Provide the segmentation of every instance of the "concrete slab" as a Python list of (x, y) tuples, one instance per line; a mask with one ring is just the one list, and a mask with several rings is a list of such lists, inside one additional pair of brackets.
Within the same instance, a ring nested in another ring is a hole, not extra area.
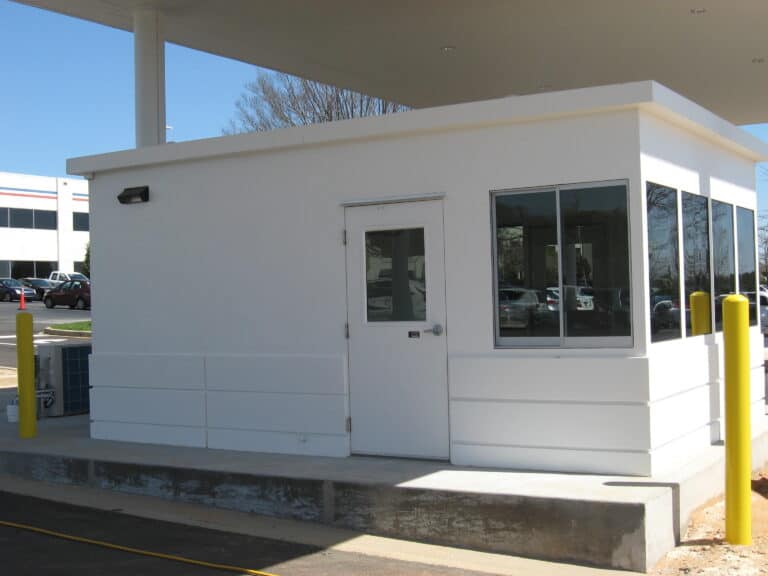
[[(329, 525), (369, 533), (435, 544), (645, 572), (674, 545), (693, 505), (722, 492), (721, 448), (714, 447), (706, 460), (682, 472), (680, 477), (651, 479), (588, 475), (550, 474), (456, 467), (442, 462), (356, 457), (344, 459), (265, 454), (92, 440), (88, 435), (88, 416), (40, 420), (38, 439), (18, 440), (15, 425), (0, 423), (0, 472), (16, 477), (100, 488)], [(768, 439), (761, 444), (766, 452), (755, 456), (764, 459), (768, 453)], [(704, 470), (707, 480), (702, 484), (696, 477)]]

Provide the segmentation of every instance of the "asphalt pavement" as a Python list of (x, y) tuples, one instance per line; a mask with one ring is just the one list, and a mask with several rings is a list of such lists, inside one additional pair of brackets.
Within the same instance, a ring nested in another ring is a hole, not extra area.
[(479, 572), (326, 549), (308, 545), (202, 528), (126, 515), (119, 509), (108, 511), (87, 508), (0, 491), (0, 567), (3, 574), (26, 575), (131, 576), (214, 576), (218, 574), (255, 574), (241, 570), (226, 570), (184, 563), (174, 560), (144, 556), (127, 551), (105, 548), (94, 544), (72, 541), (1, 524), (5, 522), (28, 525), (72, 536), (209, 563), (226, 565), (283, 576), (334, 576), (353, 575), (384, 576), (400, 575), (407, 576), (481, 576)]
[[(90, 320), (90, 311), (69, 309), (68, 307), (58, 307), (48, 310), (41, 301), (33, 301), (26, 304), (27, 310), (33, 317), (33, 329), (35, 333), (35, 343), (67, 341), (67, 338), (56, 336), (50, 336), (42, 334), (44, 328), (53, 324)], [(16, 316), (18, 312), (19, 302), (0, 302), (0, 367), (16, 367), (16, 345), (15, 341), (16, 329)]]

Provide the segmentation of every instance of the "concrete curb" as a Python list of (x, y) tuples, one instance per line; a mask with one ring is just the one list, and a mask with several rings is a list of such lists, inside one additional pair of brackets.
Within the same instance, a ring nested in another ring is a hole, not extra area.
[(76, 337), (86, 337), (90, 338), (92, 335), (92, 331), (82, 331), (59, 329), (47, 327), (42, 331), (46, 334), (59, 336)]
[[(653, 533), (665, 532), (672, 541), (672, 519), (668, 512), (660, 525), (648, 518), (655, 502), (607, 502), (449, 491), (330, 480), (279, 476), (115, 461), (93, 458), (0, 450), (0, 473), (23, 479), (97, 488), (245, 512), (311, 522), (378, 535), (446, 546), (457, 546), (485, 552), (511, 554), (562, 562), (646, 572), (658, 559), (647, 545)], [(670, 491), (665, 491), (663, 497), (670, 498)]]

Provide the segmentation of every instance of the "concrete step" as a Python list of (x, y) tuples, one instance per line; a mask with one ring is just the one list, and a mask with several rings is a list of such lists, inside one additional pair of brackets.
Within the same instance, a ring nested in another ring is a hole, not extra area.
[(721, 448), (715, 448), (705, 468), (692, 466), (683, 480), (538, 473), (457, 467), (443, 462), (364, 457), (334, 458), (266, 454), (97, 440), (90, 439), (88, 417), (41, 419), (37, 439), (18, 440), (15, 425), (0, 423), (0, 472), (17, 478), (83, 486), (311, 522), (405, 540), (609, 568), (647, 571), (675, 544), (691, 510), (722, 490)]

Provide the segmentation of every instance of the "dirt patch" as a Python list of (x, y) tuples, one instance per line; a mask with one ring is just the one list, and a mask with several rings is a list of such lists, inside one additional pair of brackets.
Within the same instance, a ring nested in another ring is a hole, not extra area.
[(680, 545), (657, 564), (649, 573), (653, 576), (702, 575), (745, 576), (768, 575), (768, 467), (753, 475), (752, 483), (752, 546), (735, 546), (725, 543), (725, 509), (722, 497), (709, 502), (694, 513), (685, 535)]

